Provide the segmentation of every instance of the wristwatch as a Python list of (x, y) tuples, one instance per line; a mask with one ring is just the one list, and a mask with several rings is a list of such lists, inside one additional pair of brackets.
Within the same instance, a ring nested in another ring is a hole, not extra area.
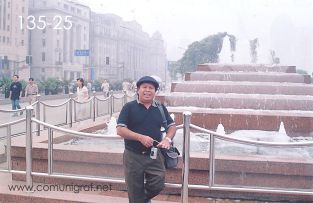
[(166, 137), (164, 138), (168, 140), (171, 145), (172, 141), (172, 140), (168, 137)]

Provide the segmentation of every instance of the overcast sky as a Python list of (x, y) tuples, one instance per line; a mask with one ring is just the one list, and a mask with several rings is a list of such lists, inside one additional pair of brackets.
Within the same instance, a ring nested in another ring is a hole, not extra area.
[[(135, 20), (142, 25), (144, 31), (152, 35), (155, 31), (159, 31), (165, 40), (167, 53), (169, 60), (176, 60), (180, 58), (187, 47), (191, 42), (202, 39), (208, 35), (226, 31), (236, 36), (242, 41), (246, 41), (258, 37), (265, 50), (270, 49), (271, 43), (270, 35), (271, 27), (274, 21), (282, 22), (285, 17), (293, 25), (290, 29), (306, 27), (305, 28), (311, 29), (313, 25), (312, 21), (313, 17), (313, 0), (101, 0), (79, 0), (84, 4), (89, 5), (92, 10), (99, 13), (113, 13), (119, 15), (126, 21)], [(289, 32), (288, 27), (281, 33)]]

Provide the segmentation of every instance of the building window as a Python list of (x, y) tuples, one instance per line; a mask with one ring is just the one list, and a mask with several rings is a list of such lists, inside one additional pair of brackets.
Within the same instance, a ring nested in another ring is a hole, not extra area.
[(10, 27), (11, 26), (7, 25), (7, 31), (10, 31)]
[(67, 10), (68, 10), (68, 5), (66, 4), (64, 4), (64, 9)]
[(77, 9), (77, 14), (80, 15), (81, 15), (81, 10), (79, 9)]
[(59, 40), (57, 40), (57, 48), (59, 48)]
[(46, 45), (46, 40), (44, 39), (42, 39), (42, 46), (45, 47)]
[(41, 68), (41, 72), (44, 73), (45, 73), (45, 68)]
[(21, 46), (24, 46), (24, 40), (21, 40)]
[(46, 28), (42, 30), (42, 33), (45, 34), (46, 32)]
[(44, 51), (43, 53), (42, 51), (42, 62), (45, 62), (46, 58), (45, 56), (46, 56)]
[(10, 8), (11, 4), (12, 3), (8, 2), (8, 8)]
[(25, 11), (25, 7), (22, 7), (22, 13), (26, 12)]

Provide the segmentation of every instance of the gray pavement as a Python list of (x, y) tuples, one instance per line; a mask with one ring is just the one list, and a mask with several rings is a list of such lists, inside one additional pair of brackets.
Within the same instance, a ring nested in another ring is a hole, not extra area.
[[(46, 112), (49, 117), (50, 122), (54, 123), (55, 122), (60, 121), (60, 117), (65, 117), (65, 113), (64, 111), (65, 107), (59, 107), (54, 109), (48, 108), (46, 108)], [(0, 112), (0, 124), (10, 122), (21, 119), (21, 118), (25, 118), (25, 112), (21, 115), (14, 117), (13, 118), (13, 113), (4, 112)], [(11, 133), (14, 134), (18, 133), (25, 132), (25, 122), (13, 125), (11, 129)], [(53, 100), (45, 101), (45, 103), (52, 104), (59, 104), (67, 100), (65, 99), (56, 99), (58, 100)], [(11, 104), (2, 104), (0, 107), (1, 110), (11, 110)], [(6, 129), (4, 128), (0, 128), (0, 138), (6, 135)], [(21, 107), (24, 108), (29, 104), (25, 102), (21, 102)], [(41, 118), (43, 118), (43, 107), (41, 107)]]

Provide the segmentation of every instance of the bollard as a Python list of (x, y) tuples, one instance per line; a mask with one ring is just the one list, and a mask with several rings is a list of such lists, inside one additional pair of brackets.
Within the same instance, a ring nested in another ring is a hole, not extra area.
[(209, 162), (210, 166), (209, 164), (209, 187), (213, 187), (214, 183), (215, 171), (215, 136), (212, 134), (210, 134), (210, 147)]
[(96, 113), (96, 91), (93, 91), (93, 120), (95, 123)]
[(7, 155), (7, 163), (8, 171), (10, 172), (12, 167), (11, 156), (11, 125), (8, 125), (7, 128), (7, 153), (6, 151)]
[(51, 175), (52, 175), (53, 171), (53, 132), (52, 128), (48, 128), (48, 174)]
[(73, 121), (73, 109), (72, 111), (73, 105), (73, 93), (69, 93), (69, 99), (70, 97), (69, 106), (69, 126), (72, 127)]
[[(36, 96), (37, 105), (36, 103), (36, 119), (39, 120), (40, 120), (40, 96), (38, 93)], [(41, 128), (40, 124), (37, 123), (36, 126), (37, 136), (40, 136), (40, 126)]]
[(181, 203), (188, 203), (188, 187), (189, 181), (188, 183), (189, 175), (189, 169), (190, 149), (190, 129), (191, 117), (192, 113), (188, 111), (185, 111), (183, 114), (183, 136), (184, 134), (183, 141), (184, 145), (183, 146), (183, 162), (182, 179)]
[(33, 108), (31, 105), (26, 107), (26, 183), (28, 186), (32, 186), (33, 185), (32, 174), (32, 130), (31, 121)]

